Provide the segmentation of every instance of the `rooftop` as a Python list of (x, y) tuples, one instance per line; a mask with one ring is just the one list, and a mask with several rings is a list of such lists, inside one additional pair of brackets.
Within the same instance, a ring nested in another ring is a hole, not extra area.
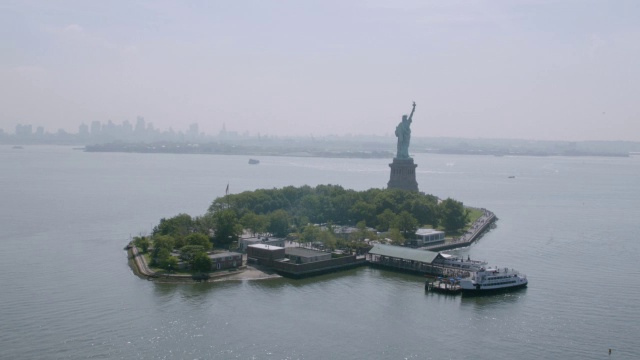
[(210, 259), (222, 258), (232, 256), (242, 256), (242, 254), (235, 252), (225, 252), (221, 253), (217, 253), (209, 255), (208, 255)]
[(397, 246), (377, 244), (368, 252), (371, 254), (403, 259), (427, 263), (433, 262), (439, 255), (439, 253), (425, 250), (421, 250)]
[(260, 243), (261, 244), (252, 244), (247, 247), (256, 248), (268, 250), (277, 250), (284, 249), (284, 247), (275, 246), (275, 245), (264, 244)]
[(327, 255), (329, 253), (316, 250), (309, 249), (297, 247), (289, 247), (285, 249), (285, 254), (289, 255), (301, 256), (306, 257), (323, 255)]
[(416, 231), (416, 235), (426, 235), (437, 234), (441, 233), (444, 234), (444, 231), (441, 231), (429, 228), (421, 228)]

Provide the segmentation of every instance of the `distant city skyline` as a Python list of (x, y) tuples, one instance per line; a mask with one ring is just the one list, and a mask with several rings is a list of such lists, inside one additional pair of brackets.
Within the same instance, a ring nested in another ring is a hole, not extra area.
[(187, 133), (191, 124), (198, 124), (198, 131), (215, 136), (225, 123), (228, 130), (242, 134), (272, 136), (376, 135), (391, 136), (402, 115), (410, 112), (412, 100), (417, 103), (411, 135), (421, 137), (491, 138), (581, 141), (640, 141), (640, 112), (636, 98), (640, 90), (640, 2), (629, 0), (610, 2), (595, 0), (450, 1), (386, 0), (280, 2), (274, 0), (223, 2), (126, 1), (90, 2), (75, 0), (52, 1), (5, 1), (0, 7), (0, 39), (4, 45), (0, 61), (0, 129), (11, 135), (19, 123), (55, 133), (60, 129), (75, 134), (80, 123), (134, 123), (139, 115), (159, 129)]
[[(31, 124), (17, 124), (13, 130), (0, 129), (0, 136), (15, 136), (21, 138), (29, 138), (36, 139), (44, 136), (67, 135), (78, 136), (88, 138), (99, 136), (112, 135), (113, 140), (128, 140), (135, 141), (154, 140), (151, 138), (145, 139), (145, 135), (180, 135), (188, 139), (195, 139), (204, 140), (219, 137), (226, 137), (230, 138), (237, 137), (249, 138), (253, 137), (294, 138), (302, 138), (313, 135), (300, 136), (290, 135), (268, 134), (253, 133), (246, 131), (241, 133), (232, 129), (227, 129), (225, 122), (221, 128), (211, 133), (200, 131), (198, 123), (189, 124), (187, 129), (175, 129), (171, 127), (163, 129), (157, 127), (151, 122), (146, 122), (145, 117), (137, 116), (135, 123), (125, 120), (119, 123), (110, 120), (106, 122), (94, 121), (88, 124), (84, 122), (78, 125), (75, 130), (57, 129), (49, 129), (42, 126), (35, 126)], [(318, 136), (319, 138), (326, 137), (367, 137), (367, 135), (348, 134), (336, 135), (331, 134)], [(369, 135), (373, 137), (393, 137), (388, 135)], [(161, 136), (157, 140), (167, 140), (171, 137)]]

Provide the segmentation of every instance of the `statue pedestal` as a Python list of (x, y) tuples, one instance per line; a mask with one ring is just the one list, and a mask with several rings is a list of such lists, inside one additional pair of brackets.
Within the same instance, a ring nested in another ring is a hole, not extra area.
[(419, 191), (417, 181), (416, 182), (415, 170), (417, 166), (411, 158), (402, 159), (394, 158), (392, 163), (389, 165), (391, 169), (390, 179), (388, 183), (388, 189), (402, 189), (412, 191)]

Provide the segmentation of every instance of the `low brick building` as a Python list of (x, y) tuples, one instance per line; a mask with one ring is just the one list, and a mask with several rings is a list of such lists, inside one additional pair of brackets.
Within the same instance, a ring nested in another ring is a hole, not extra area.
[(209, 254), (208, 256), (212, 261), (212, 270), (217, 270), (235, 268), (242, 266), (243, 262), (241, 253), (231, 252), (222, 252), (224, 253)]
[(285, 239), (281, 238), (262, 236), (256, 237), (245, 237), (241, 238), (239, 242), (240, 248), (243, 252), (247, 252), (247, 247), (251, 245), (262, 244), (275, 246), (284, 247), (285, 245)]
[(276, 246), (264, 244), (255, 244), (247, 246), (247, 257), (248, 261), (254, 261), (259, 264), (263, 265), (267, 265), (271, 266), (274, 261), (280, 260), (285, 258), (285, 248), (283, 247)]
[(290, 247), (285, 249), (285, 257), (289, 259), (293, 263), (297, 264), (301, 264), (320, 261), (330, 260), (332, 258), (330, 253), (309, 249), (297, 247)]

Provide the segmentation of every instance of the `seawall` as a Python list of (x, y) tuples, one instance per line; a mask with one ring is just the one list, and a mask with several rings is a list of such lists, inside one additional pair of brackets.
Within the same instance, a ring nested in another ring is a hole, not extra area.
[[(135, 245), (129, 244), (127, 247), (131, 266), (134, 273), (140, 277), (160, 282), (189, 282), (189, 283), (205, 281), (215, 281), (225, 277), (232, 277), (245, 271), (246, 265), (240, 266), (234, 270), (228, 270), (209, 273), (207, 279), (194, 279), (194, 276), (190, 274), (175, 274), (157, 273), (149, 268), (146, 261)], [(262, 276), (257, 276), (254, 278), (265, 278)]]
[(464, 247), (468, 246), (483, 236), (497, 219), (494, 213), (485, 209), (478, 209), (483, 211), (483, 215), (477, 219), (466, 233), (459, 237), (450, 240), (442, 244), (424, 247), (422, 249), (433, 251), (441, 251)]

